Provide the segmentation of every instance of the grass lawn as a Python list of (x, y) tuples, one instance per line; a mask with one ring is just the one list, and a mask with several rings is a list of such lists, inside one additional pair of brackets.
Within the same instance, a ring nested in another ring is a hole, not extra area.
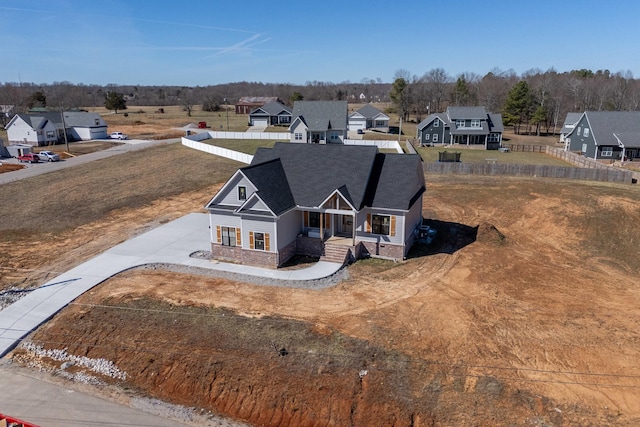
[(227, 139), (210, 139), (201, 142), (212, 145), (252, 155), (256, 152), (257, 148), (264, 147), (269, 148), (273, 147), (276, 141), (271, 140)]
[(488, 159), (495, 159), (496, 163), (513, 164), (547, 165), (552, 166), (573, 166), (571, 164), (546, 154), (525, 152), (509, 152), (505, 153), (495, 150), (488, 151), (483, 149), (449, 148), (440, 147), (417, 147), (416, 150), (420, 155), (424, 162), (438, 162), (438, 153), (443, 151), (454, 152), (461, 152), (461, 162), (468, 163), (486, 163)]

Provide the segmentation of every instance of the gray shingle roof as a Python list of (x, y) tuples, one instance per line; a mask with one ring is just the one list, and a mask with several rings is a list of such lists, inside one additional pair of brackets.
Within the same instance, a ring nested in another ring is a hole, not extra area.
[(504, 132), (504, 127), (502, 117), (503, 116), (499, 113), (488, 113), (489, 123), (489, 131), (492, 132)]
[(309, 131), (325, 131), (329, 129), (340, 130), (347, 130), (348, 105), (346, 101), (295, 101), (292, 111), (292, 122), (300, 117), (306, 125)]
[(249, 115), (253, 115), (261, 112), (259, 111), (262, 110), (268, 115), (271, 116), (275, 116), (280, 114), (284, 112), (291, 114), (291, 109), (277, 101), (270, 101), (262, 106), (255, 109)]
[(432, 113), (426, 118), (418, 124), (418, 129), (423, 129), (427, 126), (437, 118), (439, 118), (446, 126), (450, 125), (450, 123), (445, 113)]
[[(64, 114), (64, 123), (66, 127), (87, 127), (106, 126), (106, 124), (99, 114), (90, 112), (66, 111)], [(47, 120), (54, 124), (57, 128), (63, 128), (63, 122), (60, 112), (39, 112), (41, 113), (19, 114), (22, 119), (31, 124), (34, 129), (36, 129), (44, 124), (44, 120)], [(100, 123), (96, 126), (96, 120)]]
[(370, 104), (365, 105), (356, 111), (359, 113), (363, 116), (368, 119), (372, 119), (379, 115), (384, 113)]
[(369, 204), (374, 207), (383, 208), (390, 208), (408, 210), (418, 198), (425, 190), (424, 175), (422, 172), (422, 165), (420, 157), (416, 155), (398, 154), (386, 154), (380, 153), (378, 156), (380, 165), (379, 168), (379, 175), (376, 181), (375, 189), (373, 199)]
[(486, 119), (487, 113), (483, 106), (467, 107), (452, 107), (447, 107), (447, 114), (450, 120), (454, 121), (457, 119)]
[[(276, 143), (272, 149), (262, 148), (257, 150), (251, 165), (241, 170), (251, 170), (247, 175), (258, 188), (260, 197), (277, 213), (288, 209), (291, 202), (287, 192), (289, 192), (296, 205), (303, 207), (319, 207), (324, 200), (337, 190), (358, 210), (366, 206), (396, 209), (408, 209), (424, 190), (424, 179), (419, 156), (415, 155), (387, 154), (379, 153), (375, 146), (354, 146)], [(272, 193), (277, 193), (281, 188), (287, 195), (262, 197), (263, 185)], [(273, 163), (277, 161), (281, 166), (282, 173)]]
[(296, 206), (280, 159), (275, 159), (258, 165), (253, 165), (240, 169), (249, 180), (257, 186), (257, 194), (277, 216)]
[(631, 146), (636, 147), (640, 146), (640, 141), (632, 142), (632, 137), (640, 132), (640, 112), (636, 111), (588, 111), (584, 113), (590, 126), (594, 139), (598, 145), (608, 145), (617, 146), (618, 142), (613, 133), (626, 137), (627, 143), (625, 144), (627, 147)]

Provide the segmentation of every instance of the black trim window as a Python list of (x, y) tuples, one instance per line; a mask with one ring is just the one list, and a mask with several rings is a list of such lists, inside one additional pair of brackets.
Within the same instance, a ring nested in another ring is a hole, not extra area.
[(390, 216), (386, 215), (372, 215), (372, 233), (382, 235), (390, 235)]
[(244, 186), (239, 186), (238, 189), (238, 199), (241, 200), (246, 200), (247, 196), (246, 191), (246, 187)]
[(254, 235), (254, 249), (259, 250), (265, 250), (265, 237), (264, 233), (255, 232)]
[(228, 246), (235, 247), (236, 245), (236, 229), (232, 227), (221, 227), (222, 243), (223, 246)]
[(315, 228), (319, 228), (320, 226), (320, 213), (318, 212), (309, 212), (309, 227)]

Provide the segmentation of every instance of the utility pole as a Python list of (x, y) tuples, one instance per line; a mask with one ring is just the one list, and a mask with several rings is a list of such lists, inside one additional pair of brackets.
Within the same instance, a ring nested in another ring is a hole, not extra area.
[(70, 153), (67, 135), (66, 132), (66, 126), (64, 116), (64, 109), (62, 101), (60, 104), (60, 111), (63, 127), (63, 132), (66, 148), (67, 153)]
[(226, 114), (226, 127), (227, 133), (229, 130), (229, 119), (228, 106), (227, 97), (225, 94), (224, 98)]

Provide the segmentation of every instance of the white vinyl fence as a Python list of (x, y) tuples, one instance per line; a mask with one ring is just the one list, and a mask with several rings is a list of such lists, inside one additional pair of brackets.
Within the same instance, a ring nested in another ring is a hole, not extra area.
[(398, 141), (386, 140), (358, 140), (346, 139), (342, 142), (346, 145), (372, 146), (376, 146), (380, 149), (391, 149), (395, 150), (399, 153), (403, 154), (403, 149)]
[[(248, 154), (235, 151), (220, 147), (207, 144), (191, 139), (192, 136), (199, 136), (197, 135), (192, 135), (189, 137), (182, 137), (182, 145), (194, 149), (222, 157), (230, 159), (247, 164), (251, 163), (253, 159), (253, 156)], [(211, 138), (202, 138), (202, 140)]]

